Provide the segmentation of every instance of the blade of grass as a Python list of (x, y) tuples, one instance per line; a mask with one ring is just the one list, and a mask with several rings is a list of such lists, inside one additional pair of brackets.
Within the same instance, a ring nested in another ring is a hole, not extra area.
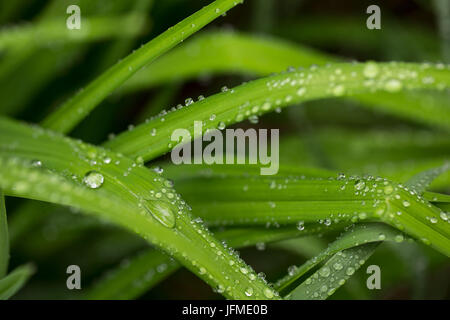
[(423, 194), (423, 197), (429, 201), (432, 202), (438, 202), (449, 203), (450, 201), (450, 195), (446, 194), (442, 194), (438, 193), (425, 191)]
[(311, 49), (279, 39), (273, 38), (267, 36), (261, 37), (250, 36), (244, 33), (217, 31), (215, 32), (204, 32), (194, 37), (190, 40), (160, 57), (151, 64), (138, 72), (129, 79), (117, 90), (117, 94), (124, 94), (146, 89), (169, 82), (187, 80), (207, 74), (235, 73), (261, 76), (268, 75), (273, 72), (282, 72), (289, 66), (309, 66), (313, 64), (323, 65), (335, 58)]
[[(64, 137), (49, 131), (18, 124), (10, 120), (0, 119), (0, 157), (2, 165), (0, 167), (0, 185), (8, 194), (75, 207), (117, 224), (140, 235), (148, 241), (163, 249), (208, 283), (215, 288), (223, 288), (223, 294), (227, 297), (238, 299), (265, 299), (264, 290), (267, 286), (262, 281), (249, 279), (254, 273), (242, 260), (232, 254), (204, 228), (203, 224), (193, 222), (189, 209), (167, 180), (130, 159), (103, 149)], [(92, 171), (101, 175), (104, 181), (100, 188), (94, 189), (86, 187), (86, 179), (91, 177)], [(252, 294), (245, 293), (249, 287)], [(218, 257), (211, 260), (211, 256)], [(236, 286), (235, 280), (240, 282)]]
[[(337, 62), (338, 59), (307, 48), (276, 39), (267, 37), (259, 38), (243, 34), (227, 32), (212, 32), (198, 37), (158, 59), (146, 68), (137, 73), (125, 83), (118, 91), (124, 93), (149, 87), (174, 80), (179, 81), (201, 76), (202, 74), (221, 73), (240, 73), (260, 76), (264, 76), (274, 72), (280, 72), (292, 66), (308, 66), (312, 64), (323, 65), (327, 62)], [(418, 122), (449, 128), (449, 110), (446, 105), (447, 97), (444, 93), (439, 95), (430, 92), (406, 93), (401, 92), (395, 93), (388, 92), (374, 94), (354, 95), (351, 100), (356, 100), (364, 106), (375, 110), (379, 110)]]
[(142, 294), (168, 277), (177, 270), (180, 266), (176, 261), (168, 257), (162, 253), (153, 249), (149, 249), (131, 258), (117, 268), (112, 270), (107, 273), (96, 283), (83, 294), (83, 299), (94, 300), (125, 300), (138, 298)]
[(43, 122), (44, 126), (53, 130), (63, 132), (68, 132), (74, 127), (101, 102), (119, 86), (136, 72), (157, 57), (166, 52), (212, 21), (232, 8), (243, 0), (217, 0), (193, 14), (143, 46), (113, 66), (93, 81), (83, 90), (78, 92), (75, 96), (46, 118)]
[[(179, 142), (170, 140), (173, 130), (181, 128), (186, 129), (190, 132), (192, 138), (197, 138), (194, 134), (194, 121), (203, 121), (203, 134), (207, 129), (223, 128), (227, 125), (239, 122), (247, 118), (261, 115), (279, 108), (310, 100), (329, 97), (344, 96), (352, 96), (358, 94), (374, 92), (410, 90), (417, 89), (444, 89), (450, 87), (450, 80), (448, 67), (443, 65), (396, 63), (378, 63), (370, 62), (363, 64), (336, 64), (323, 67), (314, 67), (309, 70), (287, 72), (245, 83), (226, 92), (219, 93), (194, 103), (188, 102), (189, 106), (155, 117), (131, 130), (118, 135), (115, 139), (106, 142), (105, 146), (135, 157), (139, 156), (148, 161), (167, 152)], [(150, 135), (151, 130), (155, 130), (155, 135)]]
[(18, 267), (4, 278), (0, 280), (0, 300), (7, 300), (19, 291), (25, 284), (35, 271), (35, 269), (32, 265), (28, 264), (24, 265)]
[[(277, 283), (277, 289), (281, 290), (285, 288), (326, 258), (330, 247), (341, 246), (342, 249), (332, 250), (330, 253), (335, 255), (328, 262), (305, 281), (295, 288), (287, 297), (291, 299), (325, 299), (332, 294), (361, 266), (362, 266), (375, 250), (380, 242), (388, 240), (398, 242), (403, 242), (405, 237), (387, 226), (373, 224), (369, 226), (375, 232), (363, 232), (363, 237), (369, 236), (362, 242), (358, 235), (360, 226), (346, 233), (340, 238), (335, 241), (332, 245), (313, 259), (306, 263), (292, 275), (288, 275)], [(414, 188), (418, 192), (423, 192), (428, 185), (440, 174), (446, 171), (448, 168), (447, 164), (440, 167), (420, 173), (410, 179), (407, 184), (410, 188)], [(346, 247), (342, 244), (348, 239), (354, 243)], [(412, 224), (408, 224), (406, 229), (410, 228)], [(385, 228), (384, 232), (378, 229), (378, 228)], [(367, 228), (367, 226), (362, 226), (362, 228)]]
[(4, 197), (2, 190), (0, 188), (0, 280), (7, 274), (9, 261), (9, 242), (8, 227)]
[[(150, 249), (129, 259), (125, 265), (121, 265), (109, 272), (101, 279), (89, 289), (84, 298), (89, 299), (135, 299), (162, 281), (180, 267), (180, 265), (165, 255), (153, 249)], [(241, 248), (251, 246), (260, 243), (266, 243), (278, 241), (289, 238), (296, 238), (316, 234), (321, 234), (330, 230), (319, 225), (310, 225), (307, 229), (300, 231), (292, 227), (275, 229), (259, 228), (239, 228), (219, 232), (215, 235), (221, 240), (226, 241), (227, 245), (236, 248)]]
[[(217, 177), (195, 178), (178, 181), (178, 189), (201, 217), (213, 225), (241, 225), (274, 223), (279, 224), (291, 224), (320, 221), (326, 225), (330, 225), (336, 222), (381, 221), (402, 230), (447, 255), (450, 255), (450, 226), (444, 218), (446, 217), (439, 208), (426, 201), (421, 195), (403, 186), (382, 178), (367, 177), (363, 178), (355, 176), (347, 177), (341, 175), (337, 178), (304, 178), (296, 176), (267, 178), (260, 176), (239, 177), (222, 175)], [(427, 185), (423, 177), (427, 175), (427, 184), (436, 176), (436, 172), (443, 173), (444, 169), (440, 168), (420, 174), (414, 181), (420, 181), (423, 186)]]
[[(330, 244), (328, 247), (313, 258), (309, 260), (299, 267), (295, 268), (295, 271), (279, 280), (275, 283), (275, 288), (281, 292), (284, 292), (300, 278), (322, 262), (340, 252), (364, 244), (378, 242), (383, 240), (390, 241), (395, 241), (395, 239), (404, 239), (403, 233), (400, 232), (391, 227), (378, 223), (368, 223), (353, 226), (347, 231), (343, 233), (340, 237)], [(328, 270), (334, 276), (334, 272), (342, 269), (343, 265), (334, 266)]]
[[(378, 246), (380, 242), (374, 242), (351, 248), (338, 252), (329, 260), (325, 264), (325, 265), (291, 292), (286, 298), (288, 299), (301, 300), (322, 300), (328, 298), (352, 276), (356, 270), (358, 270), (372, 254)], [(328, 273), (333, 270), (332, 276)]]
[[(24, 43), (26, 43), (26, 50), (30, 50), (33, 47), (38, 47), (66, 43), (82, 43), (92, 41), (96, 41), (111, 38), (126, 38), (137, 35), (142, 31), (141, 22), (146, 16), (134, 13), (120, 16), (89, 17), (83, 18), (83, 27), (77, 32), (61, 27), (61, 19), (47, 19), (34, 25), (17, 25), (12, 27), (4, 28), (0, 31), (0, 51), (12, 49), (24, 49)], [(117, 29), (117, 25), (122, 26)]]

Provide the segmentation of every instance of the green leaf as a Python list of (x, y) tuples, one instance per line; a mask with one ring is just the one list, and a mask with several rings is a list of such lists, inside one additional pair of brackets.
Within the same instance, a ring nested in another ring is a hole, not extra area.
[(7, 300), (19, 291), (24, 285), (32, 275), (36, 269), (32, 265), (28, 264), (24, 265), (18, 267), (4, 278), (0, 280), (0, 300)]
[[(307, 67), (313, 64), (321, 66), (331, 62), (338, 62), (339, 59), (302, 46), (278, 39), (269, 37), (258, 37), (232, 32), (211, 32), (199, 36), (158, 59), (146, 68), (141, 70), (128, 80), (117, 92), (122, 93), (128, 93), (132, 91), (148, 88), (159, 84), (174, 81), (188, 80), (206, 74), (221, 74), (238, 73), (246, 75), (266, 76), (274, 72), (281, 72), (293, 66)], [(350, 98), (359, 102), (362, 106), (403, 117), (417, 122), (434, 125), (449, 129), (449, 109), (446, 104), (447, 98), (446, 93), (424, 92), (381, 92), (373, 93), (367, 92), (362, 95), (355, 95)]]
[(149, 249), (131, 258), (117, 268), (109, 272), (90, 289), (83, 296), (84, 299), (95, 300), (116, 300), (135, 299), (141, 295), (150, 288), (161, 282), (179, 268), (180, 265), (175, 261), (162, 253), (153, 249)]
[[(316, 257), (308, 261), (293, 273), (278, 281), (275, 287), (279, 290), (283, 290), (303, 275), (332, 254), (335, 254), (328, 262), (305, 281), (297, 287), (289, 294), (288, 298), (295, 299), (325, 299), (336, 291), (369, 258), (375, 250), (380, 241), (388, 241), (403, 242), (405, 238), (403, 234), (397, 232), (386, 226), (373, 224), (371, 225), (360, 225), (349, 231), (344, 234)], [(406, 185), (415, 188), (416, 191), (421, 192), (440, 174), (448, 169), (447, 163), (443, 166), (420, 173), (410, 179)], [(446, 225), (448, 220), (444, 219), (443, 224)], [(401, 203), (405, 206), (405, 200)], [(408, 229), (412, 224), (408, 223)], [(393, 196), (399, 200), (401, 198)], [(396, 214), (391, 212), (390, 215)]]
[[(306, 222), (321, 222), (328, 225), (338, 222), (377, 221), (384, 222), (401, 230), (435, 248), (446, 255), (450, 255), (450, 226), (443, 217), (442, 211), (437, 207), (432, 205), (416, 192), (386, 179), (369, 177), (365, 178), (354, 176), (349, 177), (343, 176), (328, 178), (311, 178), (292, 176), (266, 178), (262, 176), (213, 176), (207, 177), (193, 178), (178, 181), (177, 187), (198, 214), (212, 225), (232, 225), (281, 224), (294, 224)], [(425, 185), (424, 179), (420, 178), (421, 183)]]
[[(153, 249), (149, 249), (127, 260), (127, 262), (121, 264), (116, 268), (109, 272), (89, 289), (83, 298), (90, 299), (132, 299), (137, 298), (172, 274), (180, 265), (172, 259), (161, 253)], [(269, 243), (286, 239), (296, 238), (316, 234), (322, 234), (331, 230), (336, 230), (337, 226), (330, 228), (315, 224), (317, 225), (310, 225), (302, 231), (292, 227), (274, 228), (237, 228), (216, 233), (217, 238), (226, 241), (227, 246), (235, 248), (241, 248), (263, 243)], [(266, 296), (276, 295), (277, 293), (265, 289)]]
[(309, 66), (313, 64), (323, 65), (336, 59), (333, 57), (297, 44), (266, 36), (262, 37), (257, 37), (238, 32), (220, 31), (205, 31), (160, 57), (145, 68), (136, 73), (117, 90), (118, 94), (128, 93), (149, 88), (176, 80), (186, 80), (198, 77), (203, 74), (237, 73), (260, 76), (268, 75), (273, 72), (282, 72), (289, 66)]
[(43, 121), (43, 126), (61, 132), (68, 132), (73, 128), (88, 114), (110, 94), (119, 86), (136, 72), (156, 58), (166, 52), (203, 27), (207, 24), (226, 12), (233, 7), (242, 2), (242, 0), (216, 0), (169, 29), (140, 48), (113, 66), (97, 78)]
[[(83, 28), (74, 32), (66, 28), (61, 27), (61, 18), (47, 19), (34, 25), (29, 24), (20, 26), (8, 27), (2, 29), (0, 33), (0, 51), (7, 50), (24, 49), (29, 50), (36, 47), (67, 43), (82, 43), (90, 41), (96, 41), (111, 38), (126, 38), (137, 35), (142, 31), (142, 21), (146, 18), (141, 14), (132, 14), (117, 16), (110, 16), (88, 17), (83, 18)], [(122, 26), (117, 29), (117, 25)]]
[[(448, 66), (442, 65), (399, 63), (369, 63), (345, 63), (329, 65), (324, 67), (313, 67), (308, 70), (291, 71), (248, 82), (222, 93), (216, 94), (191, 104), (186, 107), (157, 116), (131, 130), (118, 135), (115, 139), (106, 142), (105, 146), (134, 157), (141, 156), (145, 161), (153, 159), (171, 150), (180, 141), (171, 141), (171, 135), (175, 129), (186, 129), (190, 132), (191, 140), (199, 136), (194, 136), (194, 121), (203, 121), (202, 134), (209, 129), (221, 128), (239, 122), (252, 116), (259, 116), (279, 108), (318, 98), (352, 96), (365, 93), (386, 92), (398, 92), (402, 90), (425, 89), (444, 89), (450, 87), (450, 73)], [(148, 134), (153, 130), (155, 135)]]
[[(138, 234), (174, 257), (189, 269), (215, 288), (225, 288), (223, 293), (226, 297), (238, 299), (265, 299), (264, 291), (267, 287), (262, 280), (252, 280), (253, 271), (240, 259), (232, 254), (204, 228), (203, 224), (193, 221), (189, 208), (173, 188), (171, 183), (156, 173), (144, 167), (139, 160), (135, 161), (121, 155), (35, 127), (20, 125), (12, 121), (0, 118), (0, 186), (10, 195), (17, 196), (76, 207), (103, 219), (110, 221)], [(244, 292), (249, 288), (253, 292), (250, 297)], [(213, 254), (218, 259), (210, 259)]]
[(9, 259), (9, 240), (8, 227), (6, 211), (3, 192), (0, 188), (0, 280), (7, 274)]
[[(322, 252), (299, 267), (296, 267), (292, 273), (279, 280), (275, 284), (275, 288), (281, 292), (285, 291), (304, 275), (325, 260), (341, 252), (348, 251), (350, 257), (354, 247), (370, 243), (377, 243), (381, 241), (395, 241), (400, 242), (404, 240), (405, 236), (400, 232), (391, 227), (377, 223), (356, 225), (352, 227), (332, 243)], [(350, 267), (354, 268), (354, 261), (350, 259), (350, 263), (341, 261), (343, 257), (341, 254), (339, 258), (330, 259), (331, 262), (327, 263), (314, 274), (320, 275), (320, 273), (327, 275), (319, 278), (314, 275), (311, 276), (293, 291), (291, 293), (292, 298), (299, 298), (299, 291), (304, 295), (301, 299), (307, 298), (304, 294), (310, 283), (317, 282), (313, 290), (309, 289), (311, 294), (318, 293), (317, 297), (326, 298), (330, 289), (335, 289), (339, 286), (327, 286), (327, 290), (325, 290), (321, 293), (320, 287), (324, 284), (329, 282), (328, 275), (333, 278), (337, 284), (342, 278), (337, 275), (344, 276), (339, 271), (346, 271), (346, 267)], [(369, 246), (366, 254), (377, 246)], [(321, 279), (316, 281), (314, 279)]]
[(294, 290), (286, 297), (287, 299), (304, 300), (323, 300), (330, 296), (350, 278), (359, 267), (361, 267), (372, 254), (377, 247), (379, 243), (375, 242), (344, 250), (337, 253), (320, 269)]
[(409, 179), (406, 185), (415, 192), (419, 194), (424, 193), (425, 189), (428, 188), (432, 181), (442, 174), (446, 172), (450, 169), (450, 163), (446, 161), (446, 163), (439, 167), (430, 169), (419, 173), (415, 175)]

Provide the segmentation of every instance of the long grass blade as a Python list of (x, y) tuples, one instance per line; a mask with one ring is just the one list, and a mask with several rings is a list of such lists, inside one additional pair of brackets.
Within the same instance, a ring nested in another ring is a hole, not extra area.
[(9, 259), (9, 240), (8, 227), (4, 197), (2, 190), (0, 188), (0, 280), (7, 274)]
[[(120, 155), (40, 129), (17, 124), (9, 120), (1, 119), (0, 133), (0, 185), (7, 194), (76, 207), (131, 230), (167, 252), (215, 288), (224, 288), (223, 293), (226, 297), (248, 299), (265, 299), (264, 290), (267, 286), (260, 280), (253, 281), (249, 278), (255, 273), (241, 260), (232, 254), (204, 228), (203, 224), (194, 222), (188, 207), (172, 187), (171, 183), (154, 172), (147, 169), (140, 163)], [(251, 296), (245, 293), (248, 288), (252, 291)], [(219, 259), (208, 259), (213, 254)], [(234, 280), (239, 281), (240, 285), (236, 286)]]
[[(434, 89), (441, 90), (450, 87), (450, 80), (448, 66), (443, 65), (396, 63), (371, 63), (337, 64), (305, 70), (287, 72), (249, 82), (229, 90), (192, 103), (189, 99), (186, 107), (160, 115), (136, 127), (132, 130), (122, 133), (112, 140), (107, 142), (105, 146), (135, 157), (139, 156), (148, 161), (169, 151), (179, 142), (171, 140), (171, 134), (176, 129), (186, 129), (190, 132), (191, 138), (199, 138), (194, 133), (194, 121), (203, 121), (202, 133), (209, 129), (223, 128), (228, 125), (239, 122), (250, 117), (256, 117), (279, 108), (310, 100), (321, 98), (351, 96), (364, 93), (385, 92), (398, 92), (402, 90), (425, 89)], [(153, 130), (155, 135), (148, 134)]]
[(218, 0), (198, 11), (171, 28), (159, 36), (155, 38), (113, 66), (97, 78), (81, 91), (46, 118), (43, 122), (43, 126), (61, 132), (68, 132), (73, 128), (100, 103), (119, 86), (136, 72), (157, 57), (163, 54), (218, 17), (226, 12), (233, 7), (242, 2), (242, 0)]

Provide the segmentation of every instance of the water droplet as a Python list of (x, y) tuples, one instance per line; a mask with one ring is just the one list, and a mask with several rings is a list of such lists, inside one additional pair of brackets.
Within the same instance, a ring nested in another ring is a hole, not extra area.
[(374, 78), (378, 75), (379, 71), (379, 68), (377, 64), (373, 62), (367, 62), (363, 70), (363, 75), (368, 78)]
[(103, 182), (104, 182), (104, 178), (102, 174), (98, 172), (94, 171), (90, 171), (84, 176), (83, 181), (83, 183), (89, 187), (89, 188), (96, 189), (102, 186)]
[(400, 234), (395, 236), (395, 241), (399, 243), (403, 241), (404, 239), (403, 235)]
[(397, 92), (402, 89), (402, 84), (399, 80), (395, 79), (390, 79), (392, 80), (387, 81), (385, 85), (385, 89), (390, 92)]
[(40, 167), (42, 166), (42, 162), (39, 160), (32, 160), (31, 162), (31, 166), (34, 167)]
[(291, 266), (289, 267), (288, 268), (288, 273), (291, 277), (292, 276), (296, 273), (297, 269), (297, 267), (295, 266)]
[(256, 249), (260, 251), (261, 251), (265, 250), (266, 246), (267, 245), (263, 242), (259, 242), (257, 243), (256, 244)]
[(245, 290), (245, 294), (247, 297), (251, 297), (253, 294), (253, 288), (249, 287)]
[(218, 127), (219, 130), (221, 130), (225, 129), (226, 125), (224, 122), (219, 122)]
[(342, 85), (338, 85), (334, 87), (332, 91), (333, 95), (338, 96), (342, 96), (345, 92), (345, 87)]
[(356, 190), (360, 190), (364, 189), (365, 185), (365, 182), (362, 180), (357, 180), (355, 183), (355, 188)]
[(333, 264), (333, 268), (338, 271), (342, 269), (343, 267), (344, 266), (340, 263), (337, 262)]
[(274, 294), (272, 290), (268, 288), (265, 288), (264, 290), (264, 294), (266, 298), (271, 299), (274, 297)]
[(354, 274), (355, 270), (353, 267), (348, 267), (346, 271), (346, 274), (350, 276)]
[(319, 274), (323, 277), (328, 277), (330, 274), (330, 269), (327, 267), (325, 266), (319, 270)]
[(303, 96), (305, 94), (306, 90), (304, 87), (302, 87), (297, 90), (297, 95), (299, 96)]
[(150, 200), (144, 199), (142, 202), (142, 206), (158, 221), (163, 225), (168, 228), (173, 228), (175, 225), (176, 216), (172, 207), (169, 203), (163, 201), (155, 200)]
[(387, 196), (388, 195), (392, 193), (394, 189), (393, 189), (392, 185), (388, 185), (384, 187), (384, 192)]

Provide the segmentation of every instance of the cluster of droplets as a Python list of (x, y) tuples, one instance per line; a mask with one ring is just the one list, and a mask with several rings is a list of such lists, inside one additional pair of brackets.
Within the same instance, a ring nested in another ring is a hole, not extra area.
[(314, 300), (321, 299), (325, 299), (330, 296), (341, 286), (345, 284), (347, 279), (353, 275), (365, 262), (366, 257), (364, 251), (357, 248), (353, 248), (348, 250), (340, 251), (321, 268), (311, 276), (305, 280), (305, 281), (302, 285), (302, 289), (309, 298)]
[[(394, 62), (381, 64), (374, 62), (366, 63), (342, 64), (330, 64), (320, 67), (313, 65), (306, 69), (300, 68), (296, 69), (291, 67), (286, 71), (258, 81), (264, 84), (269, 93), (263, 97), (250, 100), (242, 100), (240, 94), (227, 100), (233, 102), (234, 116), (225, 119), (223, 114), (212, 113), (203, 120), (206, 129), (216, 128), (222, 131), (227, 125), (247, 119), (254, 124), (258, 122), (261, 115), (272, 110), (280, 113), (281, 107), (303, 101), (305, 99), (324, 96), (339, 97), (362, 91), (374, 92), (378, 91), (397, 92), (404, 89), (412, 89), (426, 85), (434, 88), (443, 89), (447, 87), (445, 83), (437, 83), (429, 71), (448, 69), (449, 65), (424, 63), (418, 67), (407, 64)], [(158, 121), (164, 122), (167, 115), (180, 109), (194, 105), (195, 101), (191, 98), (186, 98), (184, 105), (180, 104), (168, 110), (164, 110), (159, 114), (146, 120), (152, 127), (150, 131), (153, 137), (157, 134)], [(236, 92), (245, 90), (246, 82), (235, 89), (229, 89), (225, 86), (221, 88), (222, 94), (232, 95)], [(204, 96), (198, 96), (198, 102), (205, 100)], [(135, 130), (132, 125), (129, 130)]]
[[(201, 218), (195, 218), (190, 221), (193, 230), (204, 240), (202, 241), (210, 244), (205, 250), (214, 252), (216, 260), (221, 259), (236, 273), (242, 276), (246, 277), (246, 282), (252, 283), (256, 281), (261, 282), (267, 287), (263, 289), (262, 296), (258, 294), (253, 287), (245, 287), (243, 293), (247, 298), (260, 298), (272, 299), (279, 296), (277, 292), (270, 287), (263, 274), (258, 274), (240, 258), (238, 251), (229, 246), (225, 241), (221, 243), (214, 240), (214, 236), (208, 229)], [(242, 287), (241, 283), (239, 279), (232, 280), (233, 284), (226, 287), (223, 286), (206, 268), (195, 261), (189, 261), (193, 266), (198, 269), (199, 274), (209, 279), (210, 281), (219, 283), (214, 287), (216, 292), (222, 294), (230, 294), (235, 290)], [(260, 250), (265, 250), (265, 243), (256, 243), (257, 248)], [(226, 280), (231, 280), (229, 274), (224, 271), (223, 275)]]

